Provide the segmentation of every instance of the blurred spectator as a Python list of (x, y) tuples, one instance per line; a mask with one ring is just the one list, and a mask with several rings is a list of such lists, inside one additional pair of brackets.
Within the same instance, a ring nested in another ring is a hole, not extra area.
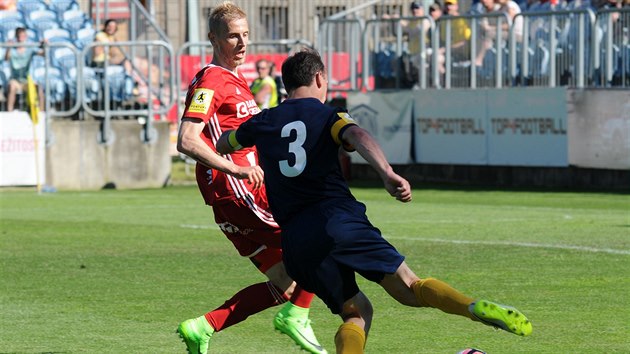
[(439, 3), (435, 2), (429, 6), (429, 15), (431, 16), (433, 20), (437, 22), (439, 19), (443, 14), (443, 10)]
[[(430, 28), (430, 24), (428, 21), (419, 19), (415, 20), (408, 21), (404, 19), (400, 21), (406, 32), (410, 38), (409, 45), (409, 50), (411, 53), (420, 51), (418, 38), (419, 39), (421, 35), (426, 35)], [(412, 1), (410, 4), (410, 11), (411, 17), (415, 17), (419, 18), (425, 16), (424, 8), (419, 1)], [(413, 41), (412, 42), (411, 37), (413, 37), (417, 40)], [(415, 43), (415, 45), (412, 49), (412, 47)]]
[[(394, 64), (391, 73), (400, 72), (401, 76), (401, 87), (406, 88), (410, 88), (417, 82), (421, 58), (420, 55), (420, 36), (424, 34), (426, 36), (430, 27), (430, 23), (419, 19), (415, 20), (401, 19), (399, 22), (407, 39), (407, 49), (400, 58), (393, 60)], [(410, 4), (410, 17), (421, 17), (425, 16), (424, 8), (419, 1), (412, 1)], [(385, 19), (395, 19), (399, 18), (399, 14), (395, 13), (391, 15), (386, 13), (381, 16)], [(385, 58), (381, 58), (383, 67), (388, 66), (389, 59)], [(396, 33), (396, 23), (394, 22), (393, 32)]]
[[(429, 15), (435, 22), (437, 24), (439, 19), (443, 16), (443, 12), (442, 8), (438, 2), (429, 5)], [(445, 72), (444, 64), (445, 60), (444, 53), (444, 47), (440, 47), (438, 55), (438, 70), (440, 74), (444, 74)], [(432, 35), (429, 30), (429, 38), (432, 38)]]
[[(22, 93), (27, 89), (27, 78), (29, 71), (31, 60), (34, 55), (44, 55), (43, 48), (20, 46), (19, 47), (11, 48), (6, 51), (5, 58), (9, 63), (11, 71), (8, 90), (7, 109), (9, 112), (14, 110), (17, 94)], [(25, 28), (19, 27), (15, 31), (15, 38), (18, 44), (27, 44), (28, 36)], [(44, 110), (43, 103), (43, 96), (40, 89), (39, 99), (40, 103), (40, 109)], [(12, 40), (8, 43), (14, 43)], [(42, 45), (45, 43), (42, 40)]]
[(484, 13), (483, 7), (484, 9), (483, 1), (480, 0), (472, 4), (469, 12), (470, 14), (475, 15)]
[(520, 4), (519, 4), (521, 8), (525, 10), (525, 11), (529, 11), (531, 8), (536, 6), (539, 2), (539, 0), (521, 0)]
[(280, 103), (285, 100), (288, 96), (288, 94), (284, 86), (281, 75), (278, 75), (276, 71), (276, 67), (275, 63), (271, 62), (270, 63), (270, 74), (274, 79), (276, 83), (276, 87), (278, 96), (278, 103)]
[[(471, 37), (471, 30), (466, 20), (462, 18), (458, 18), (450, 21), (451, 23), (451, 54), (453, 62), (458, 62), (470, 60), (468, 49), (468, 45)], [(457, 0), (445, 0), (444, 4), (444, 14), (446, 15), (455, 17), (460, 16), (458, 2)], [(444, 27), (446, 22), (441, 22), (440, 34), (447, 33)]]
[(614, 86), (621, 85), (625, 78), (624, 71), (628, 64), (628, 58), (624, 51), (624, 44), (628, 42), (628, 15), (622, 16), (621, 10), (623, 6), (623, 0), (601, 0), (596, 5), (597, 10), (607, 10), (598, 14), (600, 24), (597, 29), (598, 33), (598, 37), (601, 37), (601, 43), (606, 43), (610, 41), (616, 49), (610, 48), (611, 50), (607, 53), (608, 45), (602, 44), (602, 50), (601, 55), (605, 55), (612, 59), (612, 66), (609, 70), (606, 65), (605, 81)]
[[(118, 27), (116, 20), (109, 19), (104, 23), (103, 30), (97, 33), (95, 37), (95, 44), (101, 43), (105, 44), (109, 43), (113, 43), (117, 41), (116, 37), (115, 37)], [(113, 65), (124, 65), (127, 72), (131, 71), (130, 64), (120, 47), (116, 46), (110, 46), (108, 54), (108, 64)], [(102, 68), (105, 66), (105, 47), (97, 45), (93, 49), (93, 53), (91, 67)]]
[(14, 11), (17, 9), (16, 0), (0, 0), (0, 10), (3, 10)]
[(550, 8), (548, 9), (554, 10), (559, 7), (559, 5), (564, 1), (562, 0), (541, 0), (542, 3), (547, 3), (547, 6)]
[(536, 3), (538, 3), (538, 0), (521, 0), (519, 4), (521, 8), (521, 9), (528, 10), (529, 10), (530, 7)]
[[(621, 9), (623, 5), (623, 0), (600, 0), (595, 7), (599, 10), (600, 9), (608, 10)], [(623, 26), (623, 24), (619, 23), (620, 16), (620, 12), (615, 11), (613, 12), (609, 12), (607, 16), (610, 16), (613, 27), (611, 30), (614, 36), (618, 36), (625, 31), (618, 27)], [(620, 43), (618, 39), (614, 39), (615, 43)], [(602, 22), (607, 23), (607, 20)], [(610, 29), (605, 28), (606, 31)]]
[[(481, 68), (486, 53), (488, 49), (492, 48), (494, 42), (497, 37), (497, 34), (502, 32), (502, 29), (497, 28), (497, 18), (483, 18), (479, 21), (480, 33), (480, 45), (475, 60), (475, 65)], [(478, 10), (480, 15), (486, 15), (498, 11), (500, 5), (493, 0), (481, 0), (481, 8)]]
[(519, 43), (522, 39), (524, 25), (522, 16), (516, 16), (521, 13), (521, 9), (518, 3), (512, 0), (495, 0), (499, 7), (499, 11), (505, 12), (512, 23), (513, 31), (516, 39)]
[(499, 4), (494, 0), (481, 0), (480, 5), (481, 3), (480, 13), (483, 14), (493, 13), (499, 9)]
[(495, 42), (500, 34), (502, 40), (507, 41), (509, 32), (510, 24), (514, 20), (514, 32), (515, 38), (519, 43), (522, 39), (523, 29), (523, 18), (520, 16), (516, 17), (521, 11), (520, 7), (514, 0), (481, 0), (480, 15), (498, 12), (505, 13), (510, 22), (503, 21), (501, 27), (497, 29), (498, 21), (496, 18), (491, 19), (485, 18), (480, 21), (481, 35), (481, 44), (475, 60), (475, 65), (482, 67), (486, 52), (495, 45)]
[(256, 70), (258, 74), (258, 78), (255, 79), (250, 87), (252, 93), (256, 102), (261, 109), (270, 108), (274, 107), (278, 105), (278, 95), (276, 82), (270, 74), (271, 70), (270, 62), (264, 59), (261, 59), (256, 62)]
[[(410, 12), (412, 17), (419, 18), (416, 20), (401, 20), (400, 23), (408, 39), (408, 55), (402, 57), (403, 73), (403, 87), (411, 87), (417, 82), (420, 68), (424, 67), (423, 60), (423, 54), (420, 47), (420, 40), (421, 36), (425, 37), (426, 46), (430, 46), (430, 40), (427, 36), (431, 25), (429, 21), (421, 19), (420, 18), (425, 16), (425, 12), (422, 4), (418, 1), (412, 1), (410, 4)], [(427, 48), (428, 53), (424, 54), (430, 54), (430, 48)]]
[(600, 0), (596, 2), (596, 8), (601, 9), (621, 8), (623, 4), (623, 0)]
[(399, 61), (395, 52), (395, 44), (391, 41), (381, 41), (381, 42), (375, 52), (374, 60), (375, 88), (379, 89), (396, 88), (396, 80)]

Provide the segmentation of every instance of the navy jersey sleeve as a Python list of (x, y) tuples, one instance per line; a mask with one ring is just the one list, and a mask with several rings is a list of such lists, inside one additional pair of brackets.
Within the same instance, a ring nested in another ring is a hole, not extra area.
[(258, 129), (261, 129), (264, 122), (264, 117), (267, 112), (263, 111), (241, 124), (235, 133), (235, 137), (238, 143), (243, 147), (251, 147), (255, 145), (258, 134)]
[(344, 143), (342, 139), (343, 134), (346, 129), (351, 126), (357, 124), (354, 120), (347, 112), (343, 111), (337, 111), (333, 117), (330, 132), (333, 139), (337, 145), (342, 145), (346, 151), (354, 151), (354, 147)]

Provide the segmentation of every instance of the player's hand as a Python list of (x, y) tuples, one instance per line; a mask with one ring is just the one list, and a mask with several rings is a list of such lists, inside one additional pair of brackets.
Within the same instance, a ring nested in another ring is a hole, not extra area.
[(391, 196), (395, 197), (397, 201), (406, 202), (410, 202), (412, 199), (411, 188), (409, 182), (405, 179), (398, 175), (392, 172), (393, 173), (389, 174), (385, 181), (385, 187)]
[(239, 166), (237, 173), (233, 175), (240, 179), (244, 179), (248, 180), (248, 183), (253, 185), (254, 189), (260, 188), (264, 182), (264, 174), (262, 169), (258, 166)]

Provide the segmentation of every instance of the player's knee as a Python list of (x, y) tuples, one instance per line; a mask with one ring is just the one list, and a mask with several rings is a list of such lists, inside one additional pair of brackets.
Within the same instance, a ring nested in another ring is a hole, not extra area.
[(279, 288), (284, 291), (285, 295), (291, 296), (295, 288), (295, 282), (291, 279), (287, 273), (283, 263), (281, 262), (266, 270), (265, 274), (272, 283)]
[(407, 306), (418, 307), (419, 305), (413, 290), (413, 285), (420, 279), (403, 263), (396, 273), (386, 275), (379, 284), (387, 291), (389, 295), (400, 303)]
[(19, 82), (15, 80), (11, 80), (9, 83), (9, 92), (12, 93), (18, 92), (20, 89), (20, 84)]
[(344, 303), (342, 309), (341, 316), (344, 322), (350, 320), (365, 329), (366, 333), (369, 331), (373, 315), (373, 308), (371, 303), (367, 297), (363, 293), (359, 291), (359, 293)]

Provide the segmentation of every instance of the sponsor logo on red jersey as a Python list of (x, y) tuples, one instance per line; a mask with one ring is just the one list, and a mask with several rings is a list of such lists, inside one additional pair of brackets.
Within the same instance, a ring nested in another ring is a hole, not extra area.
[(246, 101), (237, 103), (236, 106), (237, 118), (243, 118), (260, 113), (261, 110), (259, 108), (254, 100), (252, 100), (254, 99)]

